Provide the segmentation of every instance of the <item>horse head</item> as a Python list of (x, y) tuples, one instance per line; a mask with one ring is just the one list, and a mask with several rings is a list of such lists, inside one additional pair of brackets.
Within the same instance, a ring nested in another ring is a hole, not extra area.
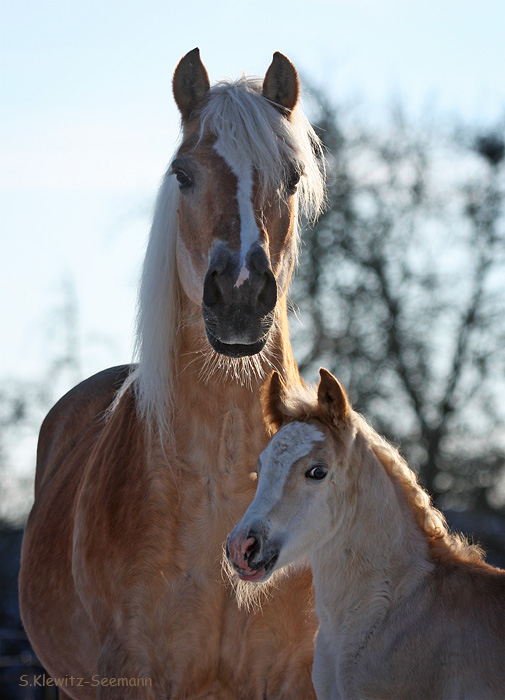
[(230, 357), (253, 356), (265, 347), (274, 320), (277, 301), (286, 291), (296, 257), (297, 241), (298, 189), (307, 200), (307, 193), (314, 184), (308, 182), (313, 159), (315, 139), (308, 123), (296, 117), (299, 88), (298, 74), (292, 63), (280, 53), (276, 53), (263, 82), (244, 77), (233, 83), (219, 83), (212, 88), (197, 48), (179, 61), (173, 77), (173, 93), (182, 117), (183, 139), (169, 170), (179, 186), (177, 243), (176, 248), (178, 275), (185, 294), (201, 308), (208, 340), (214, 351)]

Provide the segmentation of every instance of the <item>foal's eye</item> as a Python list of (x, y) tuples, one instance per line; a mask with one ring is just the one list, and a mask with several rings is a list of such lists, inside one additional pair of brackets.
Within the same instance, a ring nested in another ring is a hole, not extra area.
[(290, 194), (294, 194), (295, 191), (300, 180), (301, 176), (300, 172), (298, 170), (294, 170), (291, 174), (287, 182), (287, 189)]
[(316, 465), (309, 470), (305, 473), (306, 478), (316, 480), (321, 480), (325, 478), (328, 472), (326, 468), (320, 465)]
[(184, 189), (191, 186), (193, 182), (192, 178), (185, 172), (182, 170), (175, 170), (174, 173), (179, 184), (179, 189)]

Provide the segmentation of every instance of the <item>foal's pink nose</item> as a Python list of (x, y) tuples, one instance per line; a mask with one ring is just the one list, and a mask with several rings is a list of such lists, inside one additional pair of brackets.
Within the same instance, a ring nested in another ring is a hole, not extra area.
[(255, 548), (257, 541), (255, 537), (251, 536), (247, 538), (238, 536), (234, 537), (232, 535), (228, 541), (228, 549), (230, 561), (241, 569), (249, 569), (247, 562), (248, 558)]

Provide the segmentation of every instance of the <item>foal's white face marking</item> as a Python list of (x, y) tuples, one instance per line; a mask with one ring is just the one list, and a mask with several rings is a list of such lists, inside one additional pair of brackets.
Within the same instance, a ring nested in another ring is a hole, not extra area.
[(324, 441), (325, 437), (323, 433), (313, 425), (299, 422), (294, 422), (286, 425), (275, 435), (261, 454), (259, 460), (262, 469), (267, 470), (260, 481), (256, 496), (249, 510), (263, 511), (277, 503), (282, 497), (285, 484), (295, 463), (310, 454), (314, 447), (315, 443)]
[(259, 241), (260, 233), (256, 221), (253, 204), (253, 167), (251, 161), (244, 157), (234, 149), (228, 147), (221, 138), (214, 143), (214, 148), (225, 161), (237, 178), (237, 197), (241, 225), (240, 238), (241, 242), (240, 259), (240, 273), (235, 284), (238, 288), (249, 276), (249, 271), (245, 265), (245, 257), (253, 244)]

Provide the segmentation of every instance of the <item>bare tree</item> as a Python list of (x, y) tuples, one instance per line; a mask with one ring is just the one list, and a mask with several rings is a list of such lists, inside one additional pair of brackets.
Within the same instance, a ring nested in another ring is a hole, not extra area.
[(302, 371), (313, 379), (320, 364), (330, 368), (346, 383), (355, 406), (403, 450), (441, 506), (497, 505), (495, 486), (505, 464), (505, 355), (505, 243), (504, 196), (505, 192), (504, 143), (498, 133), (475, 137), (467, 129), (449, 132), (411, 124), (397, 107), (388, 124), (372, 129), (335, 109), (318, 93), (322, 110), (318, 127), (328, 146), (330, 178), (328, 211), (314, 230), (308, 231), (293, 294), (305, 325), (294, 325), (294, 341)]
[(0, 523), (21, 524), (26, 517), (32, 502), (35, 449), (38, 431), (45, 414), (63, 391), (82, 379), (79, 355), (78, 304), (74, 286), (68, 277), (63, 280), (61, 300), (51, 311), (49, 319), (50, 345), (46, 350), (48, 357), (46, 370), (39, 378), (0, 377)]

